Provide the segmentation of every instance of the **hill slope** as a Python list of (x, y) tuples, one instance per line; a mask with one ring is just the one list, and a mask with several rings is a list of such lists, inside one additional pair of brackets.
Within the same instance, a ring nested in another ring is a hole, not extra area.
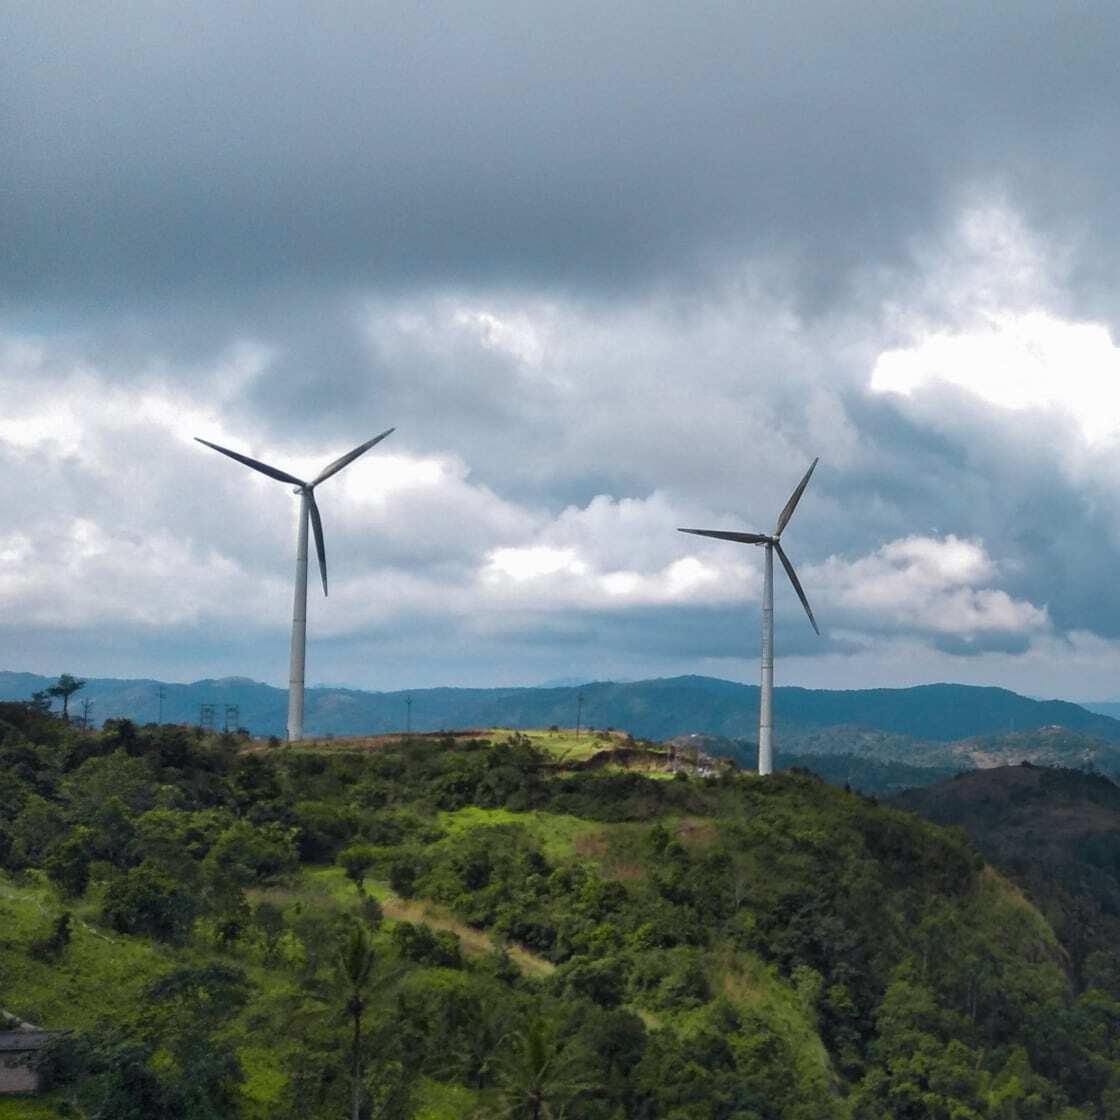
[[(1120, 787), (1102, 775), (1076, 770), (1022, 765), (975, 771), (938, 784), (901, 793), (891, 802), (940, 824), (960, 827), (968, 833), (987, 860), (1017, 880), (1048, 916), (1083, 976), (1089, 961), (1095, 979), (1103, 968), (1120, 973)], [(1111, 964), (1099, 957), (1103, 953), (1111, 959)]]

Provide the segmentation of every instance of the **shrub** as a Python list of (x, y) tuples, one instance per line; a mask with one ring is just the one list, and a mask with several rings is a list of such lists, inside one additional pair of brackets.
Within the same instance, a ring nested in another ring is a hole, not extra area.
[(146, 934), (160, 940), (177, 943), (185, 940), (197, 911), (196, 903), (185, 886), (150, 864), (145, 863), (120, 876), (110, 884), (103, 906), (103, 916), (112, 927), (120, 932)]
[(445, 930), (432, 930), (429, 926), (401, 921), (392, 930), (392, 938), (399, 954), (405, 959), (421, 964), (437, 967), (458, 968), (462, 966), (462, 956), (459, 938), (453, 932)]

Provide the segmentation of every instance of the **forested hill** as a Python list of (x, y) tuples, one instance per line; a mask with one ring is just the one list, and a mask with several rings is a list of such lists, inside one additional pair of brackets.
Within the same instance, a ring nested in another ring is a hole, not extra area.
[(1120, 978), (1103, 975), (1093, 991), (1077, 992), (1066, 973), (1067, 958), (1043, 915), (979, 858), (962, 835), (804, 775), (688, 774), (659, 778), (611, 769), (568, 769), (525, 736), (410, 739), (372, 749), (243, 747), (239, 737), (121, 722), (87, 733), (27, 706), (0, 703), (0, 1007), (40, 1026), (71, 1030), (48, 1059), (49, 1098), (1, 1116), (278, 1120), (469, 1120), (557, 1116), (594, 1120), (1103, 1120), (1120, 1100)]
[(986, 858), (1019, 882), (1049, 916), (1086, 984), (1111, 975), (1120, 978), (1120, 787), (1102, 775), (1071, 769), (1021, 765), (973, 771), (934, 785), (902, 793), (892, 802), (940, 824), (963, 827)]
[[(577, 697), (583, 695), (583, 723), (589, 726), (623, 728), (638, 737), (661, 740), (688, 733), (754, 738), (758, 719), (758, 688), (705, 677), (691, 676), (623, 683), (597, 682), (578, 687), (473, 689), (441, 688), (396, 692), (374, 692), (333, 688), (311, 688), (307, 694), (306, 728), (311, 735), (375, 734), (404, 728), (407, 697), (411, 697), (413, 730), (500, 726), (528, 728), (576, 723)], [(940, 742), (1058, 725), (1111, 741), (1120, 741), (1120, 721), (1063, 701), (1037, 701), (1003, 689), (934, 683), (913, 688), (839, 691), (778, 687), (775, 697), (777, 727), (789, 740), (829, 726), (855, 726)], [(201, 704), (215, 704), (217, 725), (223, 726), (225, 705), (238, 705), (238, 722), (258, 735), (284, 734), (287, 691), (239, 677), (179, 684), (145, 680), (91, 679), (78, 697), (92, 700), (95, 723), (122, 716), (139, 723), (155, 722), (160, 711), (159, 690), (164, 689), (162, 714), (165, 722), (198, 723)], [(0, 671), (0, 700), (21, 700), (54, 682), (47, 677)]]

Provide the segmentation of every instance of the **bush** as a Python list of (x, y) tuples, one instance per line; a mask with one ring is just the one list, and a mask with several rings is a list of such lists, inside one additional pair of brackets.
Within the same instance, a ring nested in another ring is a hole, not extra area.
[(272, 883), (295, 868), (297, 861), (296, 848), (293, 833), (274, 823), (255, 826), (246, 821), (237, 821), (220, 835), (209, 852), (205, 862), (209, 867), (243, 886)]
[(433, 930), (427, 926), (401, 921), (392, 930), (392, 939), (401, 957), (417, 963), (435, 967), (460, 968), (462, 964), (462, 956), (459, 938), (453, 932), (445, 930)]
[(373, 847), (367, 844), (353, 844), (339, 852), (335, 862), (344, 870), (346, 875), (355, 885), (359, 892), (364, 892), (364, 884), (367, 874), (377, 861), (377, 852)]
[(45, 862), (44, 869), (65, 898), (77, 898), (84, 894), (90, 879), (92, 832), (87, 828), (79, 827), (56, 850)]
[(388, 875), (389, 883), (393, 891), (405, 898), (411, 898), (415, 891), (415, 883), (421, 871), (416, 860), (404, 856), (393, 861), (390, 865)]
[(120, 932), (146, 934), (160, 940), (176, 943), (185, 941), (197, 911), (196, 903), (185, 886), (150, 864), (145, 863), (116, 878), (109, 886), (103, 906), (103, 916), (112, 927)]
[(50, 934), (33, 942), (29, 948), (30, 955), (38, 959), (53, 962), (59, 959), (69, 944), (71, 939), (72, 915), (68, 912), (63, 912), (54, 921)]

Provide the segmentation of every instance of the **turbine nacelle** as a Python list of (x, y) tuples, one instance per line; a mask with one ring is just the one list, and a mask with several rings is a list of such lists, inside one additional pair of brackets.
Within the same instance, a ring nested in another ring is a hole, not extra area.
[(362, 444), (325, 467), (315, 479), (309, 482), (260, 461), (197, 437), (197, 441), (275, 480), (292, 484), (294, 493), (307, 502), (315, 543), (324, 594), (328, 594), (326, 559), (321, 517), (313, 493), (316, 486), (341, 470), (393, 432), (395, 428), (390, 428)]
[(759, 545), (771, 548), (776, 552), (789, 579), (802, 604), (814, 631), (819, 635), (820, 631), (806, 596), (794, 569), (780, 542), (781, 535), (787, 526), (807, 486), (819, 459), (815, 458), (778, 517), (774, 534), (769, 534), (723, 530), (713, 530), (680, 528), (681, 532), (744, 544)]

